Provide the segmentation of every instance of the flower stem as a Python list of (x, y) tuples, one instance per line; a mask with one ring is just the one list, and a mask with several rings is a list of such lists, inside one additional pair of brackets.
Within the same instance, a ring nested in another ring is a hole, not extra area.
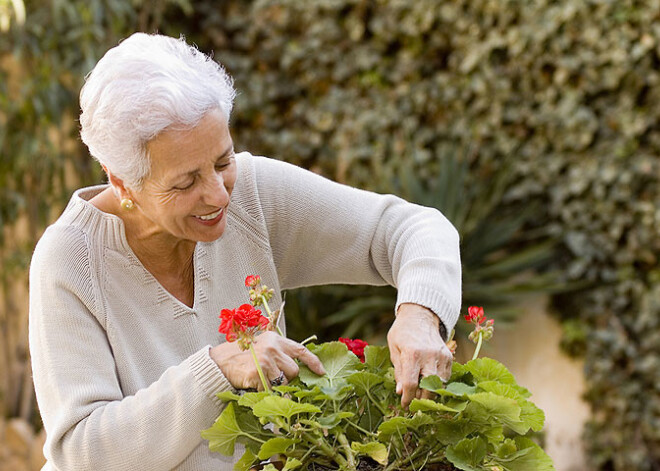
[[(269, 306), (267, 301), (264, 295), (260, 296), (265, 309), (268, 315), (268, 318), (271, 319), (273, 318), (272, 313)], [(274, 322), (274, 326), (280, 336), (284, 337), (284, 335), (280, 328), (278, 324), (278, 319), (272, 319), (276, 322)]]
[(263, 386), (265, 391), (270, 391), (270, 388), (268, 382), (265, 377), (262, 369), (260, 365), (255, 352), (252, 344), (250, 344), (249, 347), (251, 353), (256, 367)]
[(481, 348), (483, 340), (483, 333), (481, 332), (479, 332), (478, 337), (478, 341), (472, 360), (474, 360), (477, 358)]
[(303, 346), (306, 343), (317, 339), (317, 336), (315, 335), (313, 335), (308, 337), (299, 343), (301, 343)]
[(350, 446), (346, 437), (343, 433), (338, 434), (338, 439), (341, 445), (345, 452), (346, 457), (348, 462), (348, 466), (352, 469), (355, 469), (356, 464), (355, 461), (354, 453)]

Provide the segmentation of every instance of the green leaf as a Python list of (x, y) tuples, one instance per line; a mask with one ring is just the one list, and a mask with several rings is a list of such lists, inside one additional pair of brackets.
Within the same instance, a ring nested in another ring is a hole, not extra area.
[(271, 463), (267, 463), (262, 469), (262, 471), (278, 471), (278, 469)]
[(460, 382), (452, 382), (447, 385), (447, 391), (457, 396), (463, 396), (475, 393), (476, 391), (476, 387), (468, 385), (464, 383)]
[(209, 447), (211, 451), (218, 452), (228, 456), (233, 455), (236, 440), (242, 433), (236, 421), (233, 403), (229, 403), (215, 422), (210, 428), (202, 431), (200, 436), (209, 441)]
[(360, 371), (355, 373), (354, 373), (347, 378), (348, 383), (354, 386), (357, 394), (364, 395), (369, 392), (374, 388), (384, 382), (384, 378), (376, 374), (364, 371)]
[(435, 420), (430, 416), (421, 412), (417, 412), (413, 417), (396, 417), (390, 418), (383, 422), (378, 428), (378, 438), (386, 442), (392, 435), (402, 435), (410, 430), (415, 431), (419, 431), (421, 427), (435, 423)]
[(283, 467), (282, 471), (290, 471), (299, 467), (302, 465), (302, 462), (295, 458), (293, 458), (289, 457), (285, 463), (284, 467)]
[(474, 360), (469, 361), (465, 366), (467, 369), (473, 376), (477, 382), (488, 381), (497, 381), (506, 384), (517, 385), (514, 376), (510, 373), (506, 367), (499, 362), (490, 358), (479, 358)]
[(495, 381), (483, 381), (478, 383), (477, 387), (485, 392), (490, 392), (494, 394), (516, 400), (518, 399), (522, 399), (523, 397), (520, 392), (511, 385), (505, 384)]
[(318, 386), (322, 389), (325, 387), (341, 387), (348, 376), (363, 368), (362, 364), (354, 354), (349, 353), (346, 345), (340, 342), (329, 342), (318, 346), (314, 345), (310, 345), (310, 350), (317, 355), (323, 364), (327, 375), (319, 376), (312, 372), (306, 365), (300, 364), (299, 379), (308, 386)]
[(294, 393), (300, 391), (300, 388), (289, 384), (290, 385), (284, 385), (276, 386), (272, 387), (273, 390), (280, 393), (281, 394), (285, 394)]
[(257, 456), (256, 456), (248, 449), (246, 449), (242, 457), (234, 464), (233, 471), (249, 471), (252, 467), (258, 460)]
[(276, 417), (284, 417), (288, 420), (293, 416), (302, 413), (317, 413), (322, 412), (320, 408), (314, 405), (305, 403), (299, 403), (286, 398), (269, 395), (253, 406), (253, 411), (254, 415), (261, 418)]
[(478, 405), (481, 411), (475, 413), (474, 407), (469, 407), (465, 410), (470, 412), (470, 416), (487, 423), (492, 423), (493, 418), (507, 425), (512, 426), (520, 423), (520, 417), (521, 409), (515, 400), (496, 395), (492, 393), (476, 393), (468, 396), (472, 403), (470, 406)]
[(289, 447), (295, 443), (300, 441), (289, 438), (281, 437), (274, 437), (265, 442), (261, 447), (258, 454), (258, 459), (265, 460), (276, 454), (284, 454)]
[(411, 412), (423, 411), (427, 411), (450, 412), (454, 413), (461, 412), (457, 409), (455, 409), (433, 400), (427, 399), (413, 399), (409, 407)]
[(323, 428), (328, 429), (335, 427), (340, 423), (342, 419), (346, 418), (350, 418), (356, 415), (351, 412), (344, 411), (336, 413), (329, 414), (322, 416), (317, 419), (317, 423)]
[(445, 457), (456, 467), (465, 471), (479, 471), (482, 469), (480, 465), (485, 457), (487, 452), (487, 445), (485, 441), (479, 437), (469, 439), (463, 439), (455, 445), (447, 447)]
[(387, 449), (384, 444), (379, 442), (373, 441), (365, 444), (358, 442), (351, 442), (351, 449), (355, 451), (360, 454), (364, 454), (368, 456), (378, 463), (384, 466), (388, 464), (388, 453)]
[(424, 389), (432, 391), (437, 394), (453, 396), (453, 394), (447, 392), (445, 388), (445, 384), (439, 376), (435, 375), (425, 377), (420, 380), (420, 387)]
[(534, 404), (529, 401), (525, 400), (520, 400), (519, 403), (521, 407), (521, 411), (520, 418), (523, 423), (531, 428), (533, 431), (538, 432), (542, 430), (545, 420), (545, 415), (543, 411)]
[(386, 370), (392, 366), (389, 349), (385, 346), (377, 346), (369, 345), (364, 349), (365, 359), (365, 366), (371, 370), (375, 370), (378, 372)]
[(252, 408), (255, 404), (259, 402), (266, 397), (272, 395), (266, 391), (262, 391), (260, 392), (252, 392), (246, 393), (239, 398), (238, 404), (245, 407)]
[(553, 463), (550, 457), (534, 442), (524, 437), (516, 437), (515, 442), (518, 451), (505, 456), (505, 457), (496, 456), (492, 458), (507, 471), (526, 471), (530, 470), (539, 471), (555, 471)]
[(216, 397), (225, 402), (236, 401), (240, 400), (240, 396), (229, 390), (228, 390), (216, 394)]
[(517, 447), (513, 439), (505, 439), (501, 445), (497, 449), (497, 457), (503, 458), (516, 452), (517, 451)]

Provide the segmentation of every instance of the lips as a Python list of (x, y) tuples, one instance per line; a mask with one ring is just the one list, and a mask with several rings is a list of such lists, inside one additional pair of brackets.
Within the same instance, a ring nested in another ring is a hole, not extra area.
[(222, 213), (224, 208), (221, 208), (216, 211), (212, 213), (206, 215), (200, 216), (193, 216), (196, 218), (203, 221), (210, 221), (217, 218), (217, 217), (221, 216)]
[(214, 212), (205, 215), (197, 216), (192, 217), (200, 224), (206, 226), (214, 226), (224, 219), (225, 208), (220, 208)]

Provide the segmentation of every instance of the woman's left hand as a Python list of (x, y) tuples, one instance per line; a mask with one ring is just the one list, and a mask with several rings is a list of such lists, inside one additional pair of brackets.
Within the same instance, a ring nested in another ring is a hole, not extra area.
[(394, 366), (397, 393), (402, 395), (401, 401), (402, 407), (407, 408), (413, 398), (431, 398), (432, 392), (418, 388), (420, 377), (436, 375), (444, 379), (450, 378), (453, 356), (440, 334), (439, 325), (439, 318), (430, 310), (420, 305), (409, 303), (403, 303), (399, 307), (395, 320), (387, 335), (391, 359)]

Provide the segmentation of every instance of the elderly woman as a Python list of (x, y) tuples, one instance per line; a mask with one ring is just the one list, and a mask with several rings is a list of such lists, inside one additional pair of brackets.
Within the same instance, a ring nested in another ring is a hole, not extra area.
[[(460, 267), (457, 232), (438, 211), (409, 204), (393, 196), (379, 195), (344, 186), (280, 161), (235, 152), (228, 124), (235, 92), (231, 80), (220, 66), (183, 41), (157, 35), (135, 34), (107, 52), (87, 78), (81, 94), (81, 137), (107, 174), (109, 184), (77, 190), (61, 217), (45, 232), (33, 255), (30, 283), (30, 341), (36, 392), (47, 435), (45, 469), (75, 470), (177, 469), (186, 470), (231, 469), (234, 459), (211, 453), (199, 432), (211, 425), (224, 406), (214, 395), (225, 390), (259, 387), (259, 378), (250, 355), (218, 333), (220, 309), (245, 302), (244, 276), (255, 273), (275, 289), (274, 306), (281, 304), (280, 290), (330, 283), (390, 284), (398, 288), (396, 316), (388, 336), (398, 390), (405, 407), (417, 394), (419, 376), (450, 374), (451, 356), (441, 337), (456, 321), (460, 305)], [(324, 367), (304, 346), (268, 331), (257, 338), (255, 348), (268, 380), (298, 375), (297, 359), (321, 375)]]

